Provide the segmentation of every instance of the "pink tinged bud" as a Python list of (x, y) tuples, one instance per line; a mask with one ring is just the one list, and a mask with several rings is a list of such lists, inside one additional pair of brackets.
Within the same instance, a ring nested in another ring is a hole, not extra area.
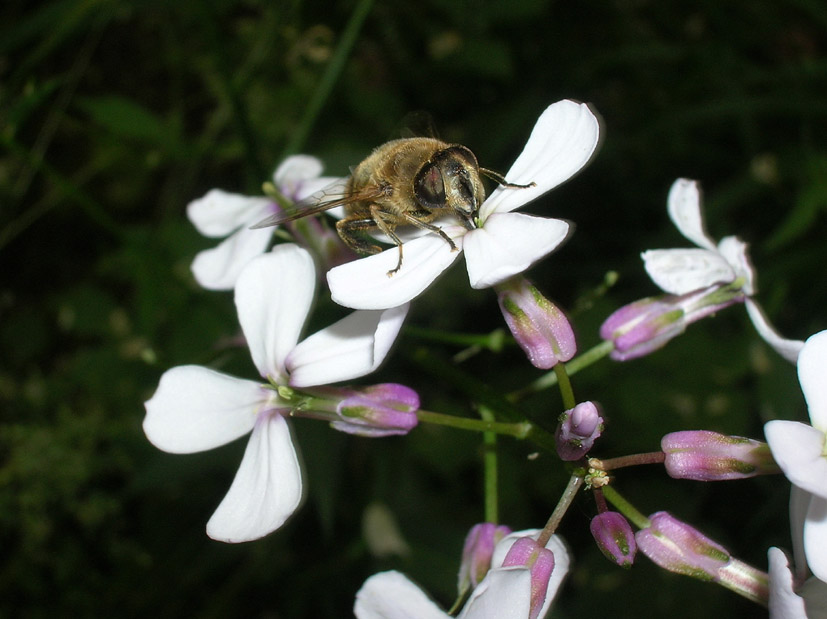
[(662, 347), (670, 340), (684, 332), (687, 325), (733, 304), (744, 301), (746, 297), (740, 289), (718, 284), (682, 295), (666, 295), (646, 298), (621, 307), (606, 319), (600, 329), (600, 338), (614, 342), (614, 349), (610, 355), (615, 360), (624, 361), (644, 356)]
[(462, 559), (458, 579), (458, 589), (461, 596), (469, 588), (473, 589), (481, 582), (490, 569), (494, 548), (498, 542), (511, 533), (511, 529), (503, 525), (497, 525), (490, 523), (482, 523), (476, 525), (471, 529), (466, 537), (462, 554)]
[(633, 564), (637, 549), (634, 533), (628, 521), (618, 512), (606, 511), (595, 516), (590, 522), (590, 530), (599, 548), (609, 560), (624, 568), (629, 568)]
[(596, 406), (593, 402), (588, 401), (579, 404), (563, 413), (560, 417), (560, 421), (555, 435), (557, 452), (560, 458), (565, 461), (575, 461), (584, 456), (592, 447), (595, 441), (600, 435), (604, 426), (603, 421)]
[(499, 305), (509, 329), (534, 366), (541, 369), (550, 369), (559, 362), (570, 360), (576, 352), (576, 344), (572, 327), (563, 312), (547, 299), (525, 278), (516, 277), (496, 287)]
[(536, 619), (544, 603), (549, 583), (554, 567), (554, 556), (552, 551), (539, 545), (537, 541), (528, 537), (524, 537), (517, 540), (509, 550), (503, 562), (502, 567), (521, 566), (529, 568), (531, 575), (531, 597), (529, 619)]
[(719, 571), (730, 562), (730, 555), (728, 551), (690, 526), (678, 520), (666, 512), (658, 512), (650, 516), (651, 526), (637, 532), (635, 538), (640, 551), (658, 565), (667, 570), (706, 581), (719, 581)]
[(776, 473), (780, 470), (773, 459), (768, 444), (743, 437), (724, 435), (709, 431), (682, 431), (665, 435), (661, 442), (661, 448), (665, 455), (664, 464), (669, 475), (674, 478), (704, 481), (715, 481), (748, 478), (761, 474)]
[(333, 428), (347, 433), (370, 437), (380, 437), (406, 434), (419, 423), (416, 413), (420, 405), (419, 398), (416, 392), (402, 384), (386, 383), (347, 391), (351, 394), (341, 400), (336, 408), (339, 418), (330, 422)]

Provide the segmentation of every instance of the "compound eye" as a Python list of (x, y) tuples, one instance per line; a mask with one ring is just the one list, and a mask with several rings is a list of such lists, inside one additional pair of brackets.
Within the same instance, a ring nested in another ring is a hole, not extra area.
[(445, 188), (441, 173), (436, 163), (429, 163), (422, 168), (415, 179), (414, 186), (414, 191), (417, 201), (423, 206), (427, 208), (440, 208), (445, 205), (446, 199)]

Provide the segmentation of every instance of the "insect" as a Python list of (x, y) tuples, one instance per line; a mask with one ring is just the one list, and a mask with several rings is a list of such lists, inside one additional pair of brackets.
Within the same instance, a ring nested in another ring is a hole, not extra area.
[(360, 254), (376, 254), (383, 250), (365, 235), (380, 230), (398, 246), (399, 256), (396, 267), (387, 273), (389, 278), (401, 269), (403, 258), (403, 243), (395, 231), (398, 225), (411, 225), (437, 234), (447, 242), (453, 251), (457, 250), (455, 243), (441, 228), (432, 222), (443, 216), (454, 215), (467, 230), (474, 229), (474, 219), (486, 196), (481, 174), (506, 187), (525, 188), (535, 184), (521, 185), (508, 183), (505, 178), (493, 171), (480, 167), (474, 154), (465, 146), (447, 143), (433, 138), (418, 137), (393, 140), (378, 147), (364, 160), (353, 169), (342, 196), (323, 201), (312, 197), (295, 205), (291, 212), (274, 215), (251, 227), (258, 228), (273, 226), (315, 214), (339, 206), (345, 206), (345, 217), (336, 223), (337, 232), (347, 246)]

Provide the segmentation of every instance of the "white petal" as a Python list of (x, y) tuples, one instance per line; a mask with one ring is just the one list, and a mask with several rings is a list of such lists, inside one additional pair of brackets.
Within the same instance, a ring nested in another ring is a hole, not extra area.
[(491, 569), (480, 583), (473, 591), (458, 618), (463, 619), (525, 619), (529, 617), (531, 597), (531, 573), (529, 569), (524, 567), (503, 567)]
[(808, 405), (810, 417), (812, 425), (823, 431), (827, 430), (827, 331), (822, 331), (812, 336), (806, 341), (798, 359), (798, 373), (801, 387)]
[[(408, 302), (425, 290), (433, 281), (459, 257), (460, 252), (451, 250), (445, 240), (435, 235), (427, 235), (403, 244), (404, 258), (401, 269), (389, 277), (388, 272), (396, 267), (398, 259), (398, 249), (394, 247), (381, 253), (344, 264), (331, 269), (326, 275), (333, 301), (346, 307), (372, 310), (396, 307)], [(454, 240), (459, 248), (462, 244), (462, 238)]]
[(146, 411), (143, 428), (148, 440), (158, 448), (171, 453), (193, 453), (213, 448), (228, 443), (249, 432), (253, 427), (256, 415), (267, 398), (260, 384), (256, 382), (235, 378), (203, 367), (189, 365), (176, 367), (165, 372), (153, 397), (145, 403)]
[(255, 365), (262, 376), (284, 377), (284, 360), (295, 345), (312, 303), (316, 279), (314, 263), (309, 253), (293, 244), (283, 244), (275, 247), (272, 252), (253, 259), (239, 276), (235, 291), (235, 301), (241, 326)]
[(813, 494), (827, 498), (827, 459), (822, 455), (825, 444), (825, 434), (817, 429), (799, 422), (779, 420), (773, 420), (765, 424), (764, 431), (774, 459), (781, 468), (787, 478), (795, 485)]
[(538, 217), (517, 213), (494, 213), (485, 223), (484, 227), (472, 231), (465, 235), (463, 245), (471, 287), (478, 289), (492, 286), (526, 270), (537, 261), (557, 248), (568, 236), (570, 226), (566, 221)]
[(298, 387), (325, 385), (366, 375), (374, 370), (381, 364), (399, 332), (409, 307), (405, 305), (383, 311), (356, 311), (334, 324), (312, 335), (297, 345), (288, 356), (285, 363), (290, 376), (289, 384)]
[(783, 338), (773, 329), (760, 306), (754, 301), (748, 298), (745, 302), (746, 308), (752, 322), (759, 334), (776, 352), (789, 361), (795, 363), (804, 346), (804, 342), (797, 340), (792, 340)]
[(770, 589), (769, 594), (769, 610), (771, 619), (808, 619), (805, 611), (804, 600), (794, 593), (793, 578), (786, 555), (779, 548), (771, 547), (768, 552)]
[(196, 280), (202, 287), (212, 290), (232, 290), (241, 271), (251, 259), (263, 253), (272, 236), (272, 228), (252, 230), (243, 226), (213, 249), (205, 250), (197, 254), (191, 266), (192, 271)]
[(516, 184), (528, 184), (534, 182), (535, 186), (528, 188), (515, 188), (497, 187), (483, 204), (480, 210), (480, 217), (484, 222), (493, 212), (509, 212), (533, 200), (572, 177), (589, 161), (597, 146), (599, 139), (599, 122), (587, 105), (565, 100), (551, 105), (540, 116), (523, 150), (505, 176), (508, 182)]
[(798, 593), (804, 598), (807, 615), (807, 619), (827, 619), (827, 584), (815, 577), (811, 577), (799, 588)]
[(667, 203), (668, 212), (671, 219), (683, 236), (700, 247), (715, 251), (715, 244), (706, 231), (701, 204), (700, 190), (697, 182), (689, 179), (678, 179), (673, 184), (669, 192)]
[(304, 155), (300, 154), (287, 157), (280, 163), (273, 176), (274, 184), (281, 187), (291, 183), (298, 183), (307, 179), (319, 177), (323, 169), (323, 164), (318, 158), (308, 155)]
[(357, 619), (450, 619), (449, 615), (441, 610), (426, 594), (402, 574), (395, 571), (389, 571), (376, 574), (368, 578), (357, 593), (354, 608), (354, 613)]
[(664, 291), (673, 294), (680, 295), (718, 283), (729, 283), (735, 279), (735, 274), (728, 262), (718, 252), (692, 248), (694, 249), (685, 249), (650, 250), (642, 253), (645, 269), (655, 283)]
[(737, 277), (743, 277), (745, 282), (742, 286), (744, 293), (752, 296), (755, 292), (755, 272), (747, 254), (748, 245), (736, 237), (732, 236), (727, 236), (718, 245), (717, 251), (730, 265)]
[(278, 412), (260, 413), (246, 449), (239, 469), (228, 492), (207, 524), (207, 536), (220, 541), (234, 543), (254, 540), (263, 537), (280, 527), (298, 507), (302, 497), (302, 477), (298, 458), (287, 422)]
[(251, 197), (239, 194), (231, 193), (218, 189), (212, 189), (205, 196), (189, 203), (187, 207), (187, 216), (202, 235), (210, 237), (222, 237), (227, 235), (242, 226), (248, 226), (265, 217), (272, 206), (270, 199), (262, 197)]
[(819, 580), (827, 581), (827, 500), (821, 497), (814, 496), (810, 502), (804, 527), (804, 544), (807, 563), (813, 573)]

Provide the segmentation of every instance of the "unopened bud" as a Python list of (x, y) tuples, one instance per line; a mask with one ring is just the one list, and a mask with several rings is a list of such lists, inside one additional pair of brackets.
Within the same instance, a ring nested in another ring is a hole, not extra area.
[(600, 435), (603, 429), (603, 420), (594, 402), (587, 401), (579, 404), (563, 413), (555, 435), (557, 452), (560, 458), (565, 461), (575, 461), (584, 456), (592, 447), (595, 441)]
[(769, 447), (766, 443), (743, 437), (725, 435), (709, 431), (681, 431), (665, 435), (661, 442), (661, 448), (665, 455), (664, 464), (669, 475), (674, 478), (704, 481), (716, 481), (747, 478), (762, 474), (779, 472), (779, 468), (773, 459)]
[(576, 352), (576, 342), (570, 323), (562, 311), (540, 293), (529, 281), (522, 277), (515, 277), (495, 287), (498, 297), (498, 302), (506, 322), (515, 339), (535, 367), (542, 369), (550, 369), (559, 362), (570, 360)]
[(418, 394), (408, 387), (393, 383), (384, 383), (354, 390), (353, 395), (342, 400), (337, 408), (340, 419), (330, 422), (333, 428), (347, 433), (373, 437), (377, 437), (406, 434), (418, 424), (416, 412), (420, 405)]
[(492, 557), (496, 544), (511, 533), (511, 529), (503, 525), (496, 525), (492, 523), (482, 523), (476, 525), (471, 529), (466, 537), (462, 554), (462, 559), (458, 579), (458, 590), (461, 596), (469, 588), (473, 589), (481, 582), (490, 569)]
[(554, 556), (551, 550), (543, 547), (535, 540), (529, 537), (521, 537), (510, 547), (501, 567), (520, 566), (528, 567), (531, 575), (531, 597), (529, 619), (536, 619), (543, 607), (549, 583), (554, 567)]
[(596, 515), (590, 522), (590, 530), (598, 546), (605, 556), (611, 561), (622, 567), (628, 568), (633, 564), (637, 549), (634, 532), (626, 519), (619, 512), (607, 511)]

